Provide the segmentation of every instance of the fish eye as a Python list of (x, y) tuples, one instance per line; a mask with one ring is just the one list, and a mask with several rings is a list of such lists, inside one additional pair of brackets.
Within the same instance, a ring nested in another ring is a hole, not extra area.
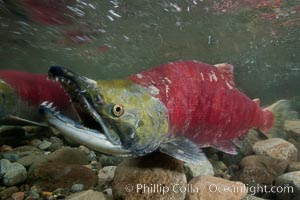
[(115, 104), (112, 109), (112, 112), (116, 117), (120, 117), (124, 112), (124, 110), (123, 105)]

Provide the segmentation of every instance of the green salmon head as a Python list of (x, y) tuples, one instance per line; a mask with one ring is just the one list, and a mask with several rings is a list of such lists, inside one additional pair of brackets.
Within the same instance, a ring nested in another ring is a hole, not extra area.
[(168, 134), (168, 116), (166, 108), (159, 100), (154, 97), (143, 87), (128, 80), (118, 80), (96, 81), (90, 79), (83, 76), (80, 76), (66, 68), (54, 66), (49, 69), (49, 77), (61, 83), (61, 84), (72, 100), (72, 104), (80, 119), (83, 125), (90, 128), (98, 130), (103, 133), (112, 144), (120, 145), (124, 148), (129, 150), (136, 155), (143, 155), (151, 152), (157, 149), (160, 144)]

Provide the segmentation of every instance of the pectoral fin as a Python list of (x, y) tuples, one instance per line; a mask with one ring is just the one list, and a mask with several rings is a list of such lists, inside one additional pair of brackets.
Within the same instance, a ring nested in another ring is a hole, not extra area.
[(191, 163), (198, 164), (206, 159), (205, 155), (199, 147), (198, 145), (184, 137), (173, 137), (167, 139), (163, 142), (160, 145), (158, 149), (161, 152), (171, 156), (177, 159), (182, 161)]

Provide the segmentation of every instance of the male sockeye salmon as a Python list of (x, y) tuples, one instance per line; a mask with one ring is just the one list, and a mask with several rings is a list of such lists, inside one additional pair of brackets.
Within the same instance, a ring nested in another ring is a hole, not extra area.
[[(236, 88), (233, 79), (233, 66), (228, 64), (211, 65), (196, 61), (179, 61), (166, 64), (144, 71), (121, 80), (102, 80), (96, 81), (80, 75), (66, 68), (58, 66), (49, 67), (48, 77), (60, 83), (71, 100), (74, 109), (78, 115), (80, 124), (61, 114), (52, 107), (56, 104), (62, 104), (69, 99), (62, 94), (62, 99), (52, 96), (53, 91), (49, 90), (50, 95), (48, 101), (44, 102), (39, 106), (39, 110), (50, 126), (57, 128), (65, 136), (92, 149), (108, 154), (128, 156), (141, 156), (156, 151), (160, 151), (176, 158), (187, 162), (198, 163), (205, 157), (200, 148), (207, 147), (213, 147), (224, 152), (233, 154), (237, 152), (231, 141), (246, 134), (250, 128), (258, 128), (265, 133), (275, 125), (275, 114), (268, 110), (260, 108), (258, 100), (251, 100)], [(56, 82), (49, 83), (49, 87)], [(61, 91), (56, 85), (57, 91)]]

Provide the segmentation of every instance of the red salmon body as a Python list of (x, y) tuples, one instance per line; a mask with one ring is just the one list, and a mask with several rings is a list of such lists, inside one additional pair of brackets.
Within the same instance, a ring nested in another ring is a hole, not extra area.
[(69, 97), (67, 95), (58, 83), (51, 81), (47, 80), (47, 74), (34, 74), (25, 72), (9, 70), (0, 70), (0, 79), (3, 80), (9, 84), (23, 101), (35, 106), (37, 106), (44, 101), (54, 102), (59, 108), (64, 109), (70, 107)]
[(264, 131), (270, 130), (274, 123), (274, 117), (272, 112), (260, 108), (259, 104), (259, 100), (252, 100), (236, 88), (233, 79), (233, 67), (228, 64), (211, 65), (195, 61), (180, 61), (162, 65), (129, 77), (130, 80), (145, 87), (150, 89), (155, 92), (154, 96), (163, 102), (168, 110), (170, 129), (169, 134), (178, 135), (182, 135), (198, 143), (201, 147), (212, 146), (226, 151), (226, 143), (233, 139), (237, 138), (246, 134), (250, 128), (259, 128)]

